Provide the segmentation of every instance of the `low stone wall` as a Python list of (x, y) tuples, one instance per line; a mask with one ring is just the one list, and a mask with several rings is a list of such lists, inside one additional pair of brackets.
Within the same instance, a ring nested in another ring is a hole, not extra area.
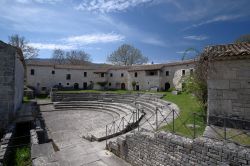
[(6, 132), (1, 140), (0, 147), (0, 165), (1, 165), (6, 161), (9, 156), (10, 151), (10, 147), (13, 143), (13, 139), (12, 139), (15, 134), (15, 130), (16, 126), (17, 125), (13, 124), (9, 126), (6, 130)]
[(240, 146), (232, 143), (227, 143), (205, 138), (198, 138), (194, 140), (169, 133), (162, 132), (158, 133), (144, 132), (137, 132), (136, 134), (132, 134), (128, 135), (124, 138), (118, 138), (116, 142), (109, 142), (108, 147), (109, 150), (133, 165), (137, 166), (146, 166), (181, 165), (238, 165), (243, 166), (250, 165), (250, 149), (245, 147)]

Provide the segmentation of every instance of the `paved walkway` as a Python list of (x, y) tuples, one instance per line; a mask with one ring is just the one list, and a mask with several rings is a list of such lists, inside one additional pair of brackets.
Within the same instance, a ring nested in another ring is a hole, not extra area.
[(51, 107), (45, 107), (41, 106), (41, 112), (47, 126), (49, 135), (53, 140), (59, 151), (54, 152), (52, 151), (45, 156), (38, 157), (34, 162), (37, 165), (48, 165), (52, 166), (56, 165), (65, 166), (122, 166), (129, 166), (129, 164), (124, 161), (108, 151), (105, 150), (105, 141), (101, 142), (90, 142), (82, 138), (81, 137), (82, 133), (90, 131), (94, 128), (103, 127), (107, 122), (112, 121), (113, 117), (109, 114), (103, 112), (83, 110), (79, 111), (71, 110), (73, 111), (51, 111), (47, 109)]

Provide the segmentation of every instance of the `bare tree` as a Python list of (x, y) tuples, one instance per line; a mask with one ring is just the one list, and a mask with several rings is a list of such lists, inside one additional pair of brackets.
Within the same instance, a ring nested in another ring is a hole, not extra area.
[(9, 36), (9, 44), (11, 44), (13, 46), (17, 47), (21, 49), (23, 53), (24, 59), (28, 59), (37, 57), (38, 56), (38, 52), (39, 50), (33, 47), (28, 45), (28, 41), (22, 36), (18, 36), (20, 35), (17, 34)]
[(110, 55), (107, 57), (107, 61), (113, 63), (113, 64), (124, 65), (141, 64), (146, 63), (148, 62), (148, 58), (145, 56), (143, 56), (140, 50), (132, 46), (127, 44), (123, 44), (115, 51)]
[(52, 58), (56, 63), (61, 64), (69, 64), (78, 65), (83, 64), (90, 61), (90, 55), (83, 51), (72, 50), (70, 51), (64, 51), (60, 49), (56, 49), (53, 51)]
[(74, 50), (70, 51), (66, 53), (66, 57), (67, 61), (71, 64), (77, 65), (78, 64), (82, 64), (86, 62), (90, 61), (90, 57), (89, 56), (86, 52), (82, 51), (79, 51)]
[(63, 64), (66, 63), (66, 57), (65, 53), (66, 55), (65, 51), (64, 51), (60, 49), (55, 49), (52, 54), (52, 58), (55, 62), (55, 63), (59, 64)]

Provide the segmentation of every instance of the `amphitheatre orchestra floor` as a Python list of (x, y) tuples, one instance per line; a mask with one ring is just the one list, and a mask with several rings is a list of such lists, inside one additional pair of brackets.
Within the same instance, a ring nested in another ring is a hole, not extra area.
[(79, 110), (57, 111), (51, 111), (50, 107), (46, 106), (41, 106), (41, 112), (47, 126), (48, 133), (55, 143), (59, 149), (53, 156), (53, 161), (54, 165), (71, 166), (105, 166), (109, 165), (116, 166), (128, 166), (129, 164), (114, 155), (108, 151), (105, 150), (105, 141), (101, 142), (91, 142), (86, 140), (81, 137), (82, 133), (87, 132), (95, 128), (103, 127), (109, 122), (113, 120), (113, 116), (104, 112), (83, 110), (84, 111)]

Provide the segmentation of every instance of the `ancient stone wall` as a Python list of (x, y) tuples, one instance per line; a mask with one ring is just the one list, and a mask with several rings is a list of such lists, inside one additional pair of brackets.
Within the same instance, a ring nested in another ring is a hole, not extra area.
[(17, 49), (5, 43), (0, 41), (0, 97), (0, 128), (5, 128), (11, 119), (13, 119), (15, 114), (15, 111), (21, 106), (23, 90), (23, 81), (24, 71), (22, 63), (20, 61), (17, 51)]
[(250, 120), (250, 58), (245, 60), (226, 60), (214, 62), (211, 67), (209, 74), (208, 83), (208, 110), (209, 116), (225, 116), (243, 120)]
[(243, 166), (250, 165), (250, 149), (231, 143), (226, 143), (212, 140), (212, 139), (203, 138), (191, 139), (179, 136), (169, 133), (162, 132), (158, 133), (144, 132), (138, 132), (134, 134), (127, 135), (124, 139), (120, 138), (117, 139), (117, 142), (109, 142), (108, 149), (120, 157), (124, 159), (130, 163), (135, 166), (150, 166), (181, 165), (205, 165), (203, 166), (212, 165), (238, 165)]

